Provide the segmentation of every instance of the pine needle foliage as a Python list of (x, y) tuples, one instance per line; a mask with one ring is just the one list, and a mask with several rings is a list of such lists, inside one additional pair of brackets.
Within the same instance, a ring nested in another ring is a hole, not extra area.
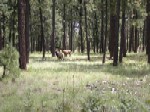
[(18, 63), (19, 56), (18, 52), (15, 48), (8, 44), (7, 44), (5, 48), (0, 52), (0, 65), (3, 66), (4, 69), (3, 72), (2, 78), (6, 77), (4, 76), (9, 76), (13, 78), (15, 78), (20, 74), (19, 65), (19, 61)]

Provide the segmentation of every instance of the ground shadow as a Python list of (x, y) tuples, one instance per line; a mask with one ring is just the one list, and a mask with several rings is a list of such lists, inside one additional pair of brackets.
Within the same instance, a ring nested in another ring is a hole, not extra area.
[[(103, 64), (102, 65), (102, 61), (101, 63), (102, 57), (100, 56), (92, 56), (91, 58), (91, 62), (87, 61), (87, 57), (85, 56), (78, 56), (74, 58), (67, 57), (63, 60), (57, 60), (57, 58), (55, 57), (53, 58), (49, 57), (44, 60), (43, 61), (41, 57), (30, 57), (30, 60), (31, 58), (33, 62), (55, 62), (57, 64), (61, 65), (62, 67), (55, 68), (51, 69), (52, 68), (46, 68), (45, 70), (56, 72), (87, 72), (87, 75), (90, 72), (99, 72), (101, 75), (101, 72), (105, 72), (107, 76), (107, 72), (109, 74), (116, 75), (120, 75), (128, 77), (134, 77), (132, 78), (139, 77), (143, 77), (145, 75), (149, 75), (150, 73), (150, 66), (146, 64), (141, 64), (137, 62), (118, 64), (117, 68), (116, 66), (115, 68), (111, 63), (112, 63), (109, 59), (110, 63)], [(135, 57), (133, 56), (130, 57), (134, 60)], [(108, 56), (107, 59), (108, 61)]]

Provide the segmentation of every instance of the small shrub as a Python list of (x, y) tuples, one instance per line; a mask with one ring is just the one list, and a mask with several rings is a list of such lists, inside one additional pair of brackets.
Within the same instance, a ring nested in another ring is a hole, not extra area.
[(86, 95), (88, 96), (81, 98), (84, 100), (81, 100), (81, 109), (82, 107), (81, 112), (101, 112), (102, 108), (103, 107), (105, 102), (104, 103), (104, 99), (97, 94), (93, 93), (90, 95)]
[(123, 95), (120, 99), (119, 97), (120, 101), (120, 104), (119, 109), (123, 111), (132, 112), (142, 112), (140, 111), (144, 112), (148, 112), (148, 108), (147, 107), (144, 103), (136, 98), (137, 97), (130, 95), (132, 96), (128, 95), (130, 96), (126, 95)]
[(7, 75), (11, 76), (13, 79), (17, 77), (20, 73), (19, 66), (19, 60), (18, 62), (19, 56), (18, 51), (13, 47), (10, 45), (6, 45), (6, 46), (0, 53), (0, 64), (3, 66), (4, 70), (2, 77), (3, 78)]

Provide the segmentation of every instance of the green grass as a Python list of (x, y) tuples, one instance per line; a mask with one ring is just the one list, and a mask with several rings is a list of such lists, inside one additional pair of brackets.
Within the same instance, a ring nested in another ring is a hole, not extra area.
[[(128, 112), (148, 112), (150, 108), (150, 67), (147, 63), (146, 55), (142, 54), (130, 54), (123, 60), (124, 62), (116, 67), (112, 67), (112, 61), (107, 59), (106, 64), (102, 64), (102, 59), (101, 55), (97, 54), (96, 55), (92, 54), (90, 63), (87, 59), (86, 54), (79, 55), (75, 54), (71, 57), (66, 57), (64, 61), (59, 61), (55, 58), (50, 57), (50, 53), (46, 55), (48, 56), (45, 61), (41, 59), (42, 54), (38, 53), (30, 54), (30, 62), (27, 66), (28, 69), (26, 71), (22, 71), (20, 77), (16, 78), (16, 82), (12, 82), (7, 78), (0, 82), (0, 112), (102, 112), (104, 111), (109, 112), (113, 111), (120, 112), (124, 110)], [(0, 68), (0, 74), (2, 74), (2, 68)]]

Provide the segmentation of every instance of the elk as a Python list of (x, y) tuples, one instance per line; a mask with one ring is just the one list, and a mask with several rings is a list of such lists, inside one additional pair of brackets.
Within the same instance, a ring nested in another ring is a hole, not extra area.
[(62, 54), (63, 52), (65, 57), (69, 54), (70, 57), (71, 55), (71, 50), (62, 50)]
[(63, 60), (63, 53), (59, 52), (60, 51), (55, 51), (55, 53), (56, 55), (59, 60)]

